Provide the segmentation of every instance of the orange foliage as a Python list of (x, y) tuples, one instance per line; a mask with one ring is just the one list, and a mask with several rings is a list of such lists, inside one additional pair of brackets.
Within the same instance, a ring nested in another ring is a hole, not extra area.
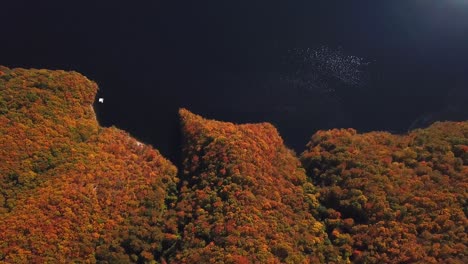
[(242, 263), (302, 263), (311, 261), (311, 254), (322, 261), (339, 260), (336, 253), (325, 245), (327, 238), (322, 224), (316, 221), (312, 214), (318, 205), (312, 186), (307, 180), (304, 171), (295, 155), (285, 147), (282, 140), (273, 126), (267, 123), (238, 125), (205, 119), (181, 108), (180, 113), (184, 138), (184, 187), (181, 193), (177, 207), (182, 236), (181, 252), (177, 252), (173, 261), (177, 263), (211, 262)]
[(175, 201), (176, 182), (176, 168), (151, 147), (140, 145), (127, 134), (114, 128), (100, 129), (91, 105), (97, 90), (96, 84), (75, 72), (39, 70), (9, 69), (2, 66), (0, 81), (0, 261), (25, 263), (103, 261), (113, 262), (148, 261), (162, 254), (163, 244), (174, 239), (163, 234), (173, 234), (177, 228), (170, 228), (170, 222), (166, 221), (166, 203)]
[[(468, 142), (468, 122), (445, 122), (437, 123), (426, 129), (415, 130), (406, 136), (396, 136), (383, 132), (357, 134), (355, 129), (320, 131), (313, 135), (307, 150), (301, 155), (301, 159), (309, 175), (317, 186), (321, 186), (319, 190), (321, 203), (330, 210), (322, 210), (321, 219), (325, 222), (329, 231), (336, 239), (332, 241), (335, 246), (351, 250), (351, 258), (357, 263), (406, 263), (410, 262), (433, 263), (465, 263), (468, 241), (466, 230), (468, 223), (466, 216), (466, 201), (468, 186), (468, 161), (465, 148)], [(450, 249), (440, 250), (439, 244), (447, 245)], [(339, 232), (346, 233), (348, 237), (340, 238)]]
[(430, 263), (467, 263), (468, 225), (466, 203), (468, 195), (468, 122), (439, 122), (426, 129), (418, 129), (405, 136), (397, 136), (384, 132), (359, 134), (353, 129), (336, 129), (314, 133), (299, 161), (284, 145), (276, 129), (268, 123), (239, 125), (205, 119), (181, 108), (180, 113), (184, 138), (183, 163), (179, 181), (176, 168), (153, 148), (142, 144), (116, 128), (100, 128), (91, 105), (98, 89), (96, 84), (76, 72), (12, 69), (0, 66), (0, 263), (59, 263), (72, 262), (95, 263)]

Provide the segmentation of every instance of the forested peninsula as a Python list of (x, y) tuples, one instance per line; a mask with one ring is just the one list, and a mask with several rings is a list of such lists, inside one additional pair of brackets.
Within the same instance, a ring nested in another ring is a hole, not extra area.
[(468, 204), (468, 122), (437, 122), (426, 128), (413, 130), (404, 135), (396, 135), (383, 131), (360, 133), (351, 128), (324, 130), (314, 133), (303, 152), (298, 154), (286, 147), (277, 129), (269, 123), (239, 124), (206, 119), (183, 108), (179, 110), (180, 128), (182, 133), (181, 162), (178, 168), (154, 147), (140, 142), (126, 132), (114, 127), (100, 127), (92, 106), (98, 90), (97, 84), (78, 73), (56, 70), (9, 68), (0, 66), (0, 262), (5, 263), (468, 263)]

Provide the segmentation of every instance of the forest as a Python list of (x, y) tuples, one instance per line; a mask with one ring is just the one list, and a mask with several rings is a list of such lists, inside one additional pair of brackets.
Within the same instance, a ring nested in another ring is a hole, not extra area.
[(98, 90), (97, 84), (79, 73), (56, 70), (9, 68), (0, 66), (0, 263), (375, 263), (468, 263), (468, 122), (437, 122), (426, 128), (413, 130), (401, 136), (381, 131), (360, 134), (353, 128), (322, 130), (313, 134), (303, 152), (298, 154), (287, 148), (277, 129), (269, 123), (237, 124), (204, 118), (182, 108), (179, 113), (182, 136), (182, 164), (178, 168), (150, 145), (142, 144), (126, 132), (115, 127), (103, 127), (99, 125), (92, 106)]

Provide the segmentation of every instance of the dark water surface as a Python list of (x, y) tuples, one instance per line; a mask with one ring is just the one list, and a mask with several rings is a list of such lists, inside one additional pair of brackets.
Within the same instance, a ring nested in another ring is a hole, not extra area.
[[(151, 4), (138, 4), (125, 1), (68, 2), (52, 1), (9, 1), (2, 6), (3, 25), (0, 46), (0, 64), (10, 67), (26, 67), (74, 70), (81, 72), (98, 83), (101, 89), (98, 96), (105, 98), (105, 104), (96, 104), (98, 118), (103, 126), (114, 125), (129, 132), (141, 141), (151, 144), (173, 160), (177, 158), (179, 139), (177, 109), (183, 107), (209, 118), (241, 123), (270, 121), (277, 126), (287, 145), (301, 152), (309, 138), (316, 130), (337, 127), (354, 127), (360, 131), (381, 130), (404, 132), (410, 127), (422, 126), (434, 121), (448, 119), (463, 120), (468, 118), (467, 100), (468, 78), (468, 6), (461, 1), (362, 1), (254, 1), (236, 2), (216, 1), (165, 3), (153, 0)], [(284, 58), (292, 48), (315, 48), (323, 45), (334, 48), (340, 47), (349, 54), (364, 58), (370, 62), (371, 81), (367, 87), (360, 89), (339, 89), (332, 93), (322, 93), (296, 88), (282, 81), (286, 71)]]

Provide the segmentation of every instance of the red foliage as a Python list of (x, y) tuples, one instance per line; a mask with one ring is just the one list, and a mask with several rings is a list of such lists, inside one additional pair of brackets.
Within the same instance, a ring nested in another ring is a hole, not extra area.
[[(174, 258), (174, 262), (192, 263), (196, 260), (235, 263), (277, 263), (281, 262), (296, 263), (307, 262), (311, 252), (319, 259), (323, 261), (337, 258), (337, 254), (325, 246), (326, 235), (321, 223), (317, 222), (311, 214), (318, 205), (314, 194), (309, 191), (311, 184), (307, 182), (305, 174), (294, 154), (285, 147), (275, 128), (268, 123), (239, 125), (204, 119), (183, 109), (180, 112), (185, 140), (184, 149), (184, 180), (189, 191), (183, 192), (177, 206), (181, 223), (188, 223), (183, 232), (181, 250)], [(208, 252), (205, 246), (214, 242)]]
[(19, 263), (68, 262), (86, 262), (107, 261), (112, 262), (149, 261), (155, 256), (161, 254), (163, 241), (171, 241), (173, 237), (164, 236), (165, 231), (170, 234), (170, 221), (166, 221), (165, 203), (173, 197), (176, 186), (176, 169), (156, 151), (147, 146), (141, 146), (127, 134), (114, 128), (104, 129), (99, 127), (91, 105), (97, 90), (96, 84), (77, 73), (60, 71), (12, 69), (1, 67), (3, 74), (0, 79), (0, 150), (0, 261)]
[[(468, 140), (468, 122), (445, 122), (435, 124), (426, 129), (413, 131), (408, 136), (396, 136), (382, 132), (359, 134), (352, 130), (340, 130), (320, 131), (315, 134), (307, 146), (308, 150), (302, 154), (301, 159), (310, 177), (319, 188), (320, 200), (325, 207), (333, 208), (322, 212), (322, 218), (334, 238), (333, 244), (342, 248), (349, 248), (352, 252), (351, 258), (358, 263), (406, 263), (410, 262), (433, 263), (465, 263), (468, 241), (466, 234), (468, 223), (466, 216), (466, 201), (468, 186), (468, 163), (465, 147)], [(434, 248), (435, 242), (451, 246), (444, 251)], [(345, 233), (348, 237), (339, 238)]]
[(350, 263), (465, 263), (468, 242), (466, 201), (468, 196), (468, 122), (450, 122), (436, 123), (429, 128), (416, 130), (405, 136), (396, 136), (383, 132), (359, 134), (353, 129), (336, 129), (314, 133), (300, 161), (287, 149), (275, 128), (268, 123), (239, 125), (205, 119), (184, 109), (180, 110), (184, 138), (182, 183), (178, 185), (177, 169), (157, 151), (136, 141), (126, 133), (115, 128), (99, 128), (92, 106), (98, 85), (75, 72), (0, 68), (0, 262), (13, 263), (73, 262), (132, 263)]

